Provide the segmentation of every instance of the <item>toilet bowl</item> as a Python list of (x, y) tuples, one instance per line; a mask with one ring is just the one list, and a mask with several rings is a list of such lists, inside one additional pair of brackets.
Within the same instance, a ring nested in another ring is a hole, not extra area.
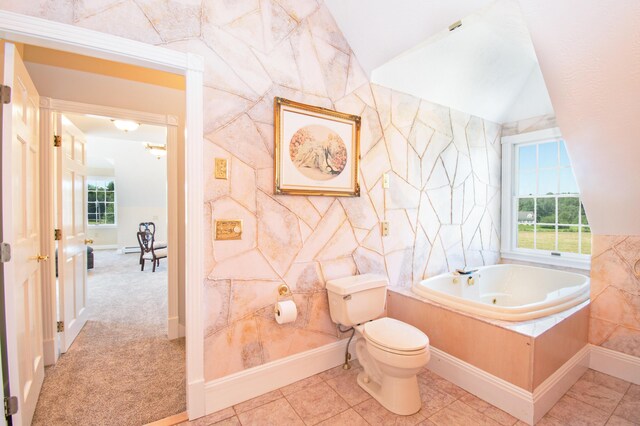
[(388, 410), (399, 415), (412, 415), (421, 409), (421, 399), (416, 375), (427, 363), (430, 357), (428, 337), (421, 331), (410, 325), (392, 318), (378, 318), (384, 311), (388, 281), (384, 275), (364, 274), (331, 280), (326, 284), (332, 321), (345, 327), (354, 327), (358, 335), (356, 343), (356, 351), (358, 358), (364, 369), (357, 377), (358, 384)]
[(381, 318), (355, 327), (360, 339), (356, 343), (356, 351), (358, 358), (364, 369), (357, 377), (358, 384), (388, 410), (401, 415), (411, 415), (420, 410), (422, 404), (416, 375), (428, 362), (430, 357), (428, 337), (418, 329), (400, 321), (390, 318)]

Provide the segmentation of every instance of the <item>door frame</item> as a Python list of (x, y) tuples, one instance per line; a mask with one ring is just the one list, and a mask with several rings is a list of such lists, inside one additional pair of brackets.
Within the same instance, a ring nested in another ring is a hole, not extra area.
[[(168, 309), (167, 328), (169, 340), (184, 336), (184, 330), (180, 330), (179, 321), (178, 287), (179, 283), (178, 238), (179, 233), (178, 172), (179, 157), (178, 152), (178, 131), (179, 121), (177, 116), (144, 112), (112, 107), (40, 97), (41, 136), (41, 186), (43, 193), (41, 197), (41, 204), (50, 214), (43, 217), (41, 223), (42, 235), (50, 237), (43, 239), (42, 251), (53, 259), (55, 255), (54, 229), (56, 225), (54, 219), (53, 187), (55, 180), (51, 179), (54, 170), (55, 154), (52, 142), (55, 134), (60, 134), (59, 123), (51, 120), (55, 113), (90, 114), (126, 120), (132, 120), (142, 124), (161, 126), (167, 129), (166, 143), (167, 147), (167, 202), (168, 230), (167, 236), (168, 254)], [(44, 329), (44, 340), (45, 366), (56, 362), (60, 354), (59, 342), (56, 331), (56, 312), (58, 304), (55, 288), (54, 265), (49, 261), (47, 267), (53, 270), (43, 272), (47, 278), (51, 279), (51, 285), (46, 287), (46, 298), (43, 297), (43, 310), (48, 320)]]
[(203, 201), (204, 178), (203, 173), (203, 84), (204, 59), (198, 55), (180, 52), (83, 28), (6, 11), (0, 11), (0, 38), (10, 41), (80, 54), (92, 57), (184, 75), (186, 81), (185, 98), (185, 238), (185, 303), (187, 395), (187, 410), (190, 420), (205, 415), (204, 348), (204, 320), (202, 303), (204, 271), (203, 232), (204, 228)]

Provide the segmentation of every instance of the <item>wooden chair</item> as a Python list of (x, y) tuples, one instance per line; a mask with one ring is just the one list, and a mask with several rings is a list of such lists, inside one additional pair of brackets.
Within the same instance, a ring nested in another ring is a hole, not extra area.
[(140, 231), (136, 233), (141, 250), (141, 271), (144, 271), (145, 262), (149, 260), (153, 262), (153, 267), (152, 272), (155, 272), (156, 268), (159, 264), (160, 259), (167, 257), (167, 248), (157, 249), (154, 248), (154, 235), (150, 232), (144, 231)]
[[(139, 232), (151, 233), (154, 239), (153, 248), (158, 249), (166, 248), (168, 243), (161, 241), (155, 241), (155, 232), (156, 228), (154, 222), (141, 222), (139, 225)], [(143, 262), (143, 254), (144, 254), (142, 245), (140, 247), (141, 249), (139, 262), (142, 266)]]

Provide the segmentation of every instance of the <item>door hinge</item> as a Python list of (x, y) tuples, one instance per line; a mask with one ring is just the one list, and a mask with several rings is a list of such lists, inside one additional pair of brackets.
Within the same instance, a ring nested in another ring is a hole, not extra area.
[(10, 261), (11, 259), (11, 248), (10, 244), (6, 243), (1, 243), (0, 246), (0, 263), (5, 263)]
[(18, 411), (18, 399), (15, 395), (10, 397), (5, 397), (4, 400), (4, 406), (5, 416), (6, 418), (16, 414)]
[(54, 147), (61, 147), (62, 143), (62, 139), (60, 135), (54, 135)]
[(60, 229), (54, 229), (54, 240), (61, 240), (62, 236), (62, 233)]
[(62, 321), (58, 321), (57, 324), (57, 332), (63, 332), (64, 330), (64, 322)]
[(0, 85), (0, 97), (1, 101), (3, 104), (7, 104), (11, 102), (11, 87), (9, 86), (4, 85)]

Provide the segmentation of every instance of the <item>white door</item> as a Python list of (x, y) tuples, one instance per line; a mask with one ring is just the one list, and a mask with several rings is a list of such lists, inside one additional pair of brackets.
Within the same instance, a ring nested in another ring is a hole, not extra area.
[(39, 250), (40, 246), (39, 211), (39, 96), (14, 45), (7, 42), (4, 46), (4, 68), (3, 85), (11, 87), (11, 103), (3, 105), (2, 150), (2, 212), (3, 240), (11, 244), (12, 258), (5, 266), (4, 271), (6, 318), (10, 392), (19, 399), (19, 411), (13, 418), (13, 425), (29, 425), (32, 419), (44, 377), (41, 308), (40, 260)]
[(61, 352), (66, 352), (85, 324), (88, 314), (86, 305), (87, 263), (87, 251), (86, 244), (90, 242), (87, 238), (86, 191), (86, 142), (83, 133), (58, 113), (56, 119), (61, 121), (61, 146), (56, 149), (57, 191), (57, 228), (63, 232), (58, 243), (58, 259), (59, 319), (64, 326), (59, 334)]

